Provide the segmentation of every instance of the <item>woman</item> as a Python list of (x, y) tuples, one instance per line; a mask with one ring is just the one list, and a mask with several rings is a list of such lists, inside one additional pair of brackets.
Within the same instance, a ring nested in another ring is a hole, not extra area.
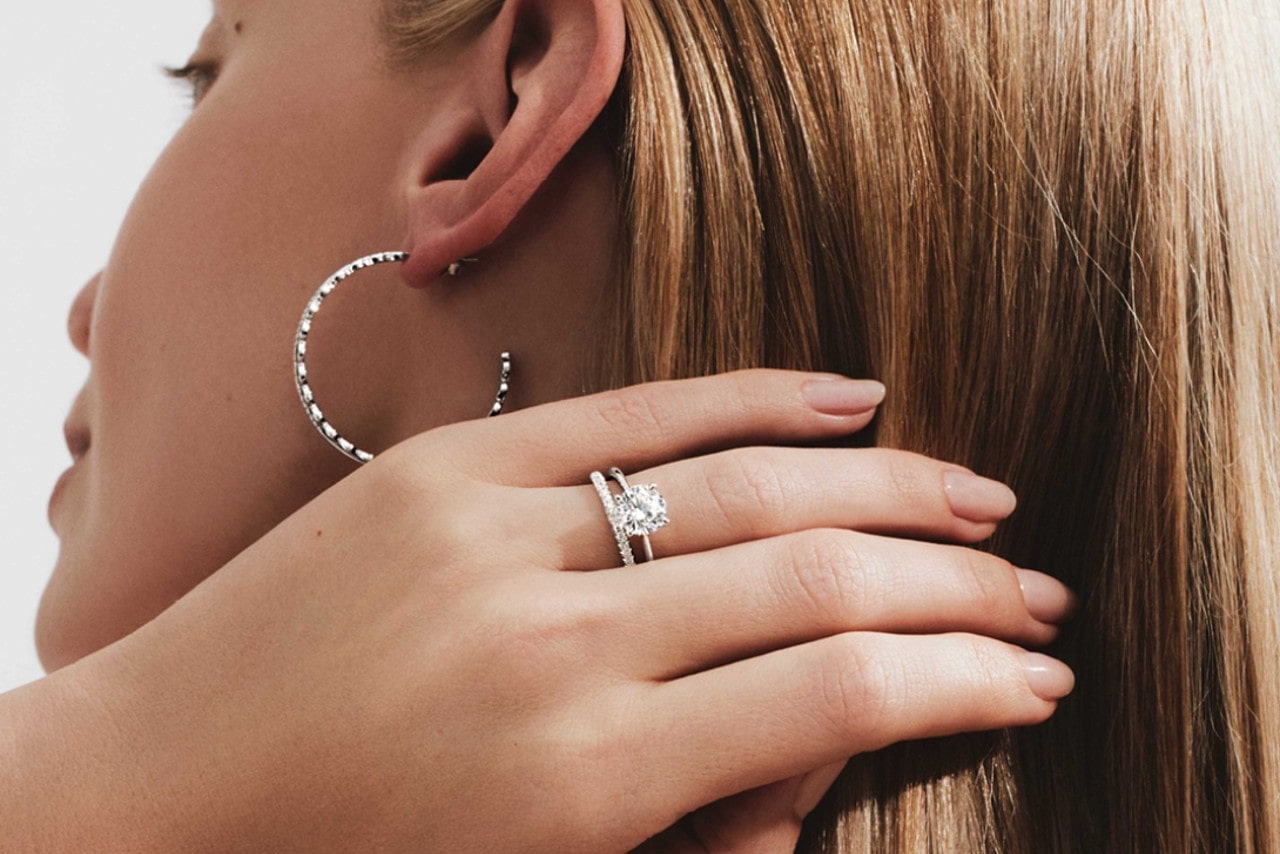
[[(764, 848), (800, 845), (806, 850), (1268, 850), (1277, 837), (1277, 477), (1274, 434), (1276, 173), (1266, 153), (1261, 26), (1215, 5), (950, 5), (659, 0), (378, 0), (253, 4), (223, 0), (188, 67), (198, 104), (141, 189), (106, 268), (76, 300), (71, 333), (93, 368), (68, 425), (78, 465), (50, 509), (64, 547), (38, 616), (39, 650), (51, 677), (0, 699), (15, 733), (3, 822), (51, 845), (100, 845), (108, 826), (123, 847), (627, 849)], [(280, 354), (318, 282), (341, 264), (398, 245), (409, 260), (358, 272), (306, 332), (306, 379), (343, 435), (381, 456), (355, 475), (305, 419)], [(651, 535), (655, 564), (614, 572), (620, 553), (586, 473), (612, 465), (667, 495), (672, 523)], [(753, 365), (882, 377), (891, 397), (871, 431), (879, 388), (787, 372), (726, 373)], [(499, 352), (515, 354), (508, 412), (484, 421)], [(1039, 727), (1071, 688), (1071, 673), (1027, 648), (1057, 640), (1052, 652), (1079, 664), (1077, 697)], [(1084, 593), (1080, 619), (1058, 639), (1072, 599), (1055, 577)], [(716, 374), (538, 406), (604, 388)], [(896, 741), (995, 729), (999, 733), (896, 745)]]

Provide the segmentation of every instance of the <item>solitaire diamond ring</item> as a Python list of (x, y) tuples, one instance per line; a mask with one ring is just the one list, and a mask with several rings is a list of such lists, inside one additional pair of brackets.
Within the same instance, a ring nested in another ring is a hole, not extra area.
[(621, 494), (612, 494), (604, 475), (598, 471), (591, 472), (591, 480), (599, 495), (609, 522), (612, 527), (624, 565), (634, 566), (636, 562), (629, 538), (641, 537), (646, 562), (654, 560), (649, 535), (669, 523), (666, 502), (655, 484), (641, 485), (630, 485), (621, 471), (616, 467), (611, 467), (607, 474), (623, 488)]

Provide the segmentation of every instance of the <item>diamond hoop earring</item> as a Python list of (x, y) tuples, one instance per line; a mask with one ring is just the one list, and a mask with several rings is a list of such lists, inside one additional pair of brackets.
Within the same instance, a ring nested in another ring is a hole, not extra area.
[[(338, 432), (325, 416), (317, 401), (310, 383), (306, 361), (307, 341), (315, 317), (326, 299), (341, 282), (362, 269), (384, 263), (392, 262), (401, 263), (408, 259), (408, 252), (386, 252), (367, 256), (350, 263), (336, 272), (319, 287), (306, 306), (296, 332), (293, 355), (295, 382), (300, 400), (307, 415), (322, 437), (345, 456), (361, 464), (374, 460), (374, 455), (357, 447)], [(504, 351), (501, 355), (501, 374), (495, 402), (489, 412), (488, 418), (502, 413), (508, 392), (512, 366), (511, 354)], [(475, 262), (476, 258), (467, 258), (451, 264), (445, 274), (456, 278), (464, 263)]]

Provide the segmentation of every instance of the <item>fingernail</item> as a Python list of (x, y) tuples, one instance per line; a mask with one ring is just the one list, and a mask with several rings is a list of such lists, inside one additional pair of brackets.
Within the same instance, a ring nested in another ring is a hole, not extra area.
[(1029, 613), (1035, 619), (1043, 622), (1057, 624), (1065, 621), (1075, 612), (1076, 598), (1072, 591), (1056, 579), (1044, 573), (1020, 568), (1016, 570)]
[(955, 515), (976, 523), (997, 522), (1007, 517), (1016, 507), (1017, 499), (1013, 491), (1005, 484), (963, 470), (949, 470), (943, 473), (944, 489)]
[(1035, 694), (1044, 700), (1055, 701), (1064, 697), (1072, 691), (1075, 681), (1073, 672), (1062, 662), (1041, 653), (1023, 652), (1025, 673), (1028, 685)]
[(803, 394), (806, 401), (813, 409), (826, 414), (835, 415), (854, 415), (864, 413), (877, 407), (884, 399), (887, 389), (882, 383), (872, 380), (831, 379), (823, 378), (807, 381), (803, 387)]

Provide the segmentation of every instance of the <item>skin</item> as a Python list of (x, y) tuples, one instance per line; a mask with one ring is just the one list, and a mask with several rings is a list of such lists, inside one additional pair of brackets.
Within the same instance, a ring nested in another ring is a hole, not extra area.
[[(415, 265), (365, 270), (332, 297), (317, 320), (308, 357), (316, 392), (342, 432), (375, 453), (425, 429), (486, 414), (496, 391), (500, 351), (514, 352), (516, 375), (508, 404), (512, 409), (583, 393), (580, 372), (595, 344), (590, 335), (607, 289), (615, 229), (612, 163), (590, 124), (612, 85), (609, 78), (579, 80), (598, 45), (585, 38), (540, 58), (495, 34), (462, 56), (446, 56), (405, 74), (389, 74), (378, 62), (372, 0), (274, 0), (268, 3), (220, 1), (192, 59), (218, 64), (218, 77), (150, 171), (127, 214), (108, 262), (77, 297), (69, 321), (72, 343), (91, 360), (91, 373), (67, 420), (73, 454), (85, 449), (50, 509), (62, 547), (36, 619), (37, 648), (45, 669), (54, 671), (144, 624), (353, 467), (312, 429), (297, 400), (288, 353), (299, 316), (314, 289), (339, 266), (369, 253), (400, 248), (413, 252)], [(501, 144), (468, 180), (442, 180), (465, 160), (467, 131)], [(512, 95), (497, 58), (513, 56), (512, 91), (534, 102), (521, 121), (505, 114)], [(449, 259), (481, 257), (458, 281), (438, 277)], [(591, 23), (592, 8), (559, 5), (570, 30)], [(522, 160), (537, 143), (556, 163), (531, 172)], [(620, 63), (620, 41), (601, 46), (601, 67)], [(518, 185), (532, 181), (539, 191), (525, 201)]]
[[(961, 514), (959, 467), (893, 451), (841, 452), (757, 447), (832, 438), (866, 426), (883, 389), (831, 384), (817, 400), (806, 377), (765, 371), (538, 407), (578, 395), (611, 279), (617, 234), (611, 145), (594, 127), (621, 69), (626, 29), (619, 0), (512, 0), (477, 40), (399, 74), (379, 64), (372, 0), (222, 0), (192, 60), (218, 66), (218, 76), (141, 186), (107, 264), (74, 301), (68, 327), (92, 369), (67, 423), (75, 464), (49, 506), (63, 548), (37, 617), (37, 647), (51, 679), (0, 698), (0, 720), (15, 721), (0, 782), (0, 823), (53, 845), (131, 839), (134, 850), (185, 848), (194, 832), (234, 844), (318, 846), (380, 838), (391, 848), (481, 846), (600, 850), (646, 843), (657, 850), (791, 850), (800, 824), (851, 754), (903, 739), (1043, 721), (1070, 687), (1070, 671), (1015, 647), (1049, 642), (1073, 605), (1062, 585), (962, 548), (895, 538), (977, 543), (1014, 509), (1009, 490), (993, 484)], [(582, 461), (610, 455), (638, 483), (657, 482), (683, 515), (661, 541), (671, 560), (640, 575), (622, 573)], [(327, 302), (308, 344), (316, 394), (345, 434), (384, 457), (361, 472), (321, 440), (300, 410), (286, 353), (302, 308), (320, 281), (351, 259), (396, 247), (411, 253), (409, 264), (365, 271)], [(502, 349), (518, 359), (509, 416), (470, 424), (489, 409)], [(157, 786), (179, 754), (203, 771), (177, 788)], [(439, 275), (452, 259), (481, 256), (457, 282)], [(570, 732), (581, 750), (563, 764), (555, 746)], [(543, 531), (506, 525), (538, 514), (555, 521)], [(270, 768), (256, 783), (243, 769)]]
[[(973, 537), (972, 523), (954, 516), (943, 483), (948, 464), (899, 451), (784, 447), (846, 435), (868, 424), (883, 386), (776, 371), (755, 371), (629, 388), (439, 428), (404, 442), (304, 507), (161, 615), (122, 640), (0, 700), (0, 824), (19, 850), (518, 851), (791, 851), (799, 826), (845, 757), (902, 740), (1042, 722), (1071, 687), (1070, 670), (1020, 646), (1050, 640), (1067, 612), (1067, 597), (1023, 596), (1020, 572), (999, 557), (957, 545), (863, 533), (912, 521), (920, 532), (945, 541)], [(583, 462), (608, 456), (639, 479), (660, 482), (673, 508), (699, 514), (659, 532), (662, 557), (642, 567), (621, 567), (607, 526), (582, 527), (600, 501), (583, 481)], [(737, 503), (706, 502), (708, 483)], [(784, 486), (792, 474), (810, 484), (797, 493)], [(845, 486), (852, 475), (864, 484), (853, 498)], [(519, 448), (511, 460), (492, 453), (495, 447)], [(833, 413), (831, 391), (846, 399)]]

